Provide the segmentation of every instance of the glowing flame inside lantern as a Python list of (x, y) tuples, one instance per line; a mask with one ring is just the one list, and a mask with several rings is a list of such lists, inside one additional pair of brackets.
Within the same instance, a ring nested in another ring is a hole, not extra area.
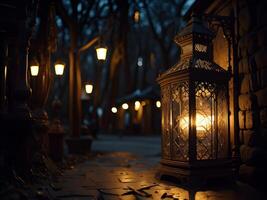
[[(198, 113), (196, 115), (196, 130), (199, 131), (205, 131), (210, 129), (212, 124), (214, 121), (214, 116), (205, 115)], [(187, 116), (180, 118), (180, 128), (183, 129), (188, 129), (189, 125), (189, 117)]]

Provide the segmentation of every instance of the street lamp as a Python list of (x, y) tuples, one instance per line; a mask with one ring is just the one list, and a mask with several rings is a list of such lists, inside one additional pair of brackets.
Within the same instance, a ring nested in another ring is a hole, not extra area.
[(126, 110), (130, 107), (129, 106), (127, 103), (123, 103), (122, 106), (123, 109)]
[(141, 105), (140, 101), (135, 101), (135, 105), (134, 109), (135, 107), (135, 111), (138, 111)]
[(34, 58), (30, 63), (30, 70), (31, 76), (38, 76), (39, 70), (39, 65), (38, 61)]
[(113, 114), (117, 113), (117, 108), (116, 107), (112, 107), (111, 109), (112, 113), (115, 113)]
[(195, 183), (210, 178), (232, 176), (231, 159), (229, 128), (229, 109), (228, 90), (229, 72), (225, 70), (212, 61), (212, 41), (214, 34), (211, 30), (207, 28), (201, 20), (193, 16), (187, 26), (176, 36), (175, 41), (182, 49), (181, 61), (159, 76), (158, 81), (161, 87), (162, 119), (162, 155), (160, 175), (166, 175), (173, 176), (181, 180), (185, 180), (189, 183)]
[(57, 59), (57, 61), (56, 61), (54, 66), (55, 68), (55, 74), (59, 76), (62, 76), (64, 73), (65, 64), (61, 59)]
[(159, 108), (161, 107), (161, 102), (160, 101), (156, 101), (156, 107)]
[(108, 50), (106, 46), (102, 45), (100, 45), (96, 47), (96, 52), (98, 61), (99, 60), (104, 60), (102, 61), (106, 60), (107, 53), (107, 49)]
[(91, 94), (93, 90), (93, 85), (88, 83), (86, 84), (85, 85), (85, 90), (87, 94)]

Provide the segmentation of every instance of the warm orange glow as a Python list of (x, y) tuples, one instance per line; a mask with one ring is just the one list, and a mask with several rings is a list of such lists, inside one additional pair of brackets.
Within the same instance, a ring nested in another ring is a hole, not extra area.
[(161, 102), (160, 101), (156, 101), (156, 107), (159, 108), (161, 107)]
[(129, 107), (127, 103), (123, 103), (125, 104), (122, 104), (122, 108), (125, 110), (127, 110)]
[(116, 107), (112, 107), (111, 109), (112, 113), (117, 113), (117, 108)]
[(105, 47), (97, 47), (96, 49), (97, 59), (100, 60), (106, 60), (107, 52), (107, 48)]
[(137, 9), (135, 12), (134, 10), (134, 20), (135, 22), (139, 22), (140, 20), (140, 13)]
[[(214, 116), (209, 116), (198, 113), (196, 115), (196, 130), (198, 131), (202, 131), (209, 130), (211, 126), (213, 121), (214, 121)], [(187, 116), (180, 118), (180, 128), (183, 129), (188, 129), (189, 125), (189, 117)]]
[(138, 111), (141, 105), (140, 101), (135, 101), (135, 110)]
[(60, 76), (64, 74), (64, 70), (65, 66), (63, 63), (56, 63), (55, 66), (55, 74)]
[(85, 86), (85, 90), (87, 94), (91, 94), (93, 90), (93, 85), (89, 84), (86, 84)]
[(34, 65), (30, 66), (31, 77), (32, 76), (38, 76), (39, 70), (39, 66), (37, 65)]

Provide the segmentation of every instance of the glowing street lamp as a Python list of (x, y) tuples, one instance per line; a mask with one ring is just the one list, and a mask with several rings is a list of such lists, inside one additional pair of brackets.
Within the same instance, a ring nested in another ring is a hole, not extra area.
[(37, 60), (35, 59), (33, 59), (30, 63), (30, 70), (31, 76), (38, 76), (39, 70), (39, 64)]
[(122, 106), (123, 109), (126, 110), (129, 108), (129, 107), (127, 103), (123, 103)]
[(117, 114), (117, 108), (116, 107), (112, 107), (111, 110), (111, 112), (115, 114), (116, 112)]
[(138, 111), (141, 105), (140, 101), (135, 101), (135, 111)]
[(96, 52), (98, 61), (99, 60), (104, 60), (102, 61), (106, 60), (107, 53), (107, 49), (108, 50), (106, 46), (100, 45), (96, 47)]
[(60, 59), (58, 59), (55, 63), (54, 68), (55, 66), (55, 74), (59, 76), (62, 76), (64, 73), (65, 63)]
[(161, 102), (160, 101), (156, 101), (156, 107), (159, 108), (161, 107)]
[(91, 94), (93, 90), (93, 85), (88, 83), (85, 85), (85, 90), (87, 94)]

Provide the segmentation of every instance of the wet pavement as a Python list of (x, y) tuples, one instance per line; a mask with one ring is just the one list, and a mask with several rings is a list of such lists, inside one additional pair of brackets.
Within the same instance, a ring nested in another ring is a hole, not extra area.
[(245, 199), (249, 200), (262, 199), (254, 189), (245, 184), (238, 182), (234, 187), (223, 187), (215, 189), (209, 189), (201, 191), (194, 191), (185, 189), (173, 183), (161, 181), (155, 178), (156, 173), (159, 165), (160, 155), (160, 137), (124, 137), (102, 136), (93, 142), (92, 150), (96, 152), (93, 157), (64, 171), (63, 175), (59, 177), (58, 181), (54, 183), (53, 188), (50, 192), (51, 196), (60, 199), (86, 200), (90, 199), (109, 200), (127, 200), (160, 199), (199, 200), (207, 200)]

